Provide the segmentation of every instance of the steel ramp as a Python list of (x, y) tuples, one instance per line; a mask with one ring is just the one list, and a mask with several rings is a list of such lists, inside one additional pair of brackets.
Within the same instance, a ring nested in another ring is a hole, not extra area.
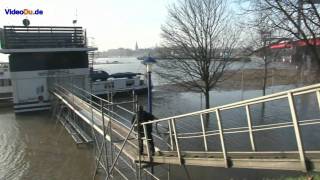
[[(295, 102), (295, 96), (299, 96), (307, 94), (315, 93), (317, 102), (320, 108), (320, 84), (313, 85), (282, 92), (225, 105), (203, 110), (142, 123), (145, 131), (146, 125), (160, 123), (167, 126), (169, 130), (169, 150), (162, 148), (158, 154), (151, 156), (147, 151), (147, 155), (139, 156), (137, 149), (137, 142), (133, 140), (134, 136), (130, 136), (122, 151), (124, 155), (128, 157), (134, 162), (144, 163), (144, 166), (162, 164), (188, 165), (213, 167), (242, 168), (305, 171), (320, 171), (320, 151), (305, 151), (303, 141), (301, 135), (301, 127), (320, 125), (320, 119), (298, 119)], [(111, 135), (114, 139), (113, 145), (118, 149), (122, 148), (122, 141), (129, 132), (129, 128), (115, 119), (111, 119), (98, 108), (62, 87), (63, 90), (57, 90), (52, 93), (89, 125), (93, 127), (100, 135), (103, 135), (102, 126), (103, 119), (107, 122), (112, 121), (111, 127), (112, 133), (106, 135), (104, 139), (111, 141)], [(256, 147), (255, 138), (255, 132), (268, 131), (275, 129), (281, 129), (284, 128), (292, 128), (294, 132), (294, 136), (296, 143), (296, 151), (276, 151), (280, 149), (275, 146), (275, 151), (259, 151)], [(271, 124), (257, 125), (252, 125), (252, 116), (250, 112), (250, 106), (282, 99), (286, 101), (289, 105), (288, 109), (291, 117), (288, 122), (279, 122)], [(222, 111), (238, 108), (244, 108), (248, 124), (242, 127), (228, 128), (223, 127), (224, 118), (220, 115)], [(247, 133), (251, 151), (245, 151), (241, 152), (228, 149), (224, 141), (225, 134), (236, 134), (238, 133)], [(182, 122), (186, 119), (197, 116), (200, 118), (194, 118), (202, 127), (199, 132), (187, 133), (179, 132), (176, 124), (176, 120)], [(180, 139), (196, 138), (204, 142), (203, 151), (188, 151), (179, 143)], [(205, 115), (209, 113), (216, 116), (218, 130), (206, 131), (203, 123)], [(207, 137), (217, 136), (221, 144), (221, 151), (217, 152), (209, 152)]]

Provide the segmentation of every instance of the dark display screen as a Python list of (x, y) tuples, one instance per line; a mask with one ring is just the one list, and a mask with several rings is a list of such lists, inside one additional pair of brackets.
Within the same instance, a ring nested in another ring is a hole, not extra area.
[(30, 71), (42, 70), (65, 69), (88, 68), (88, 56), (86, 52), (62, 52), (56, 53), (58, 52), (54, 53), (23, 53), (11, 54), (9, 57), (10, 71), (14, 72), (21, 71)]

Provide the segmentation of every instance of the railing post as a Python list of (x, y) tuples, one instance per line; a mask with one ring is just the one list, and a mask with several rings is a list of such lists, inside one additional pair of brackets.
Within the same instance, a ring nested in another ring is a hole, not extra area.
[(179, 145), (177, 133), (175, 119), (171, 119), (172, 126), (174, 134), (175, 141), (176, 147), (176, 149), (178, 157), (180, 164), (181, 165), (182, 163), (181, 154)]
[[(101, 115), (103, 127), (103, 137), (104, 135), (103, 141), (105, 141), (106, 137), (106, 129), (105, 125), (104, 110), (104, 104), (102, 100), (103, 99), (100, 99), (101, 111)], [(104, 143), (105, 155), (106, 168), (109, 172), (108, 154), (107, 149), (107, 144), (106, 142)], [(102, 146), (101, 149), (102, 151)]]
[(317, 90), (316, 92), (317, 100), (319, 109), (320, 111), (320, 90)]
[(307, 167), (305, 157), (303, 146), (303, 144), (301, 136), (299, 124), (298, 119), (296, 112), (294, 100), (293, 96), (291, 92), (288, 92), (288, 97), (289, 105), (291, 113), (291, 115), (293, 123), (294, 130), (297, 143), (300, 159), (303, 171), (307, 171)]
[(246, 110), (247, 121), (248, 125), (249, 133), (250, 140), (252, 151), (256, 151), (256, 149), (254, 139), (252, 128), (252, 125), (251, 114), (249, 105), (247, 105), (245, 106)]
[(206, 133), (204, 122), (203, 115), (204, 114), (200, 114), (201, 123), (202, 127), (203, 138), (205, 151), (207, 152), (208, 150), (207, 144)]
[[(149, 141), (148, 143), (149, 139), (148, 138), (150, 137), (147, 137), (147, 131), (146, 126), (147, 125), (143, 124), (144, 136), (145, 141), (146, 140), (147, 153), (149, 160), (151, 158), (149, 148)], [(139, 127), (138, 128), (139, 130)]]
[(73, 100), (73, 106), (74, 104), (75, 96), (74, 98), (75, 94), (75, 92), (73, 84), (73, 78), (71, 75), (71, 85), (72, 99), (73, 97), (72, 102)]
[(136, 108), (135, 110), (136, 106), (136, 102), (135, 95), (136, 97), (135, 92), (135, 91), (133, 88), (132, 93), (132, 102), (133, 100), (132, 107), (132, 111), (135, 112), (136, 112)]
[(217, 122), (218, 126), (220, 135), (221, 146), (224, 160), (225, 164), (225, 167), (228, 168), (229, 166), (227, 156), (225, 144), (224, 142), (223, 129), (221, 121), (220, 110), (218, 109), (217, 108), (216, 113)]
[(112, 124), (113, 124), (112, 120), (113, 118), (110, 112), (113, 112), (113, 102), (112, 93), (108, 93), (108, 99), (109, 103), (108, 110), (109, 124), (108, 122), (109, 126), (109, 130), (110, 142), (110, 148), (111, 160), (111, 164), (113, 161), (114, 154), (113, 147), (113, 143), (112, 128)]
[(172, 128), (171, 121), (170, 120), (166, 121), (168, 122), (169, 133), (170, 141), (170, 148), (172, 152), (174, 149), (173, 144), (173, 140), (172, 135), (173, 137), (172, 132)]

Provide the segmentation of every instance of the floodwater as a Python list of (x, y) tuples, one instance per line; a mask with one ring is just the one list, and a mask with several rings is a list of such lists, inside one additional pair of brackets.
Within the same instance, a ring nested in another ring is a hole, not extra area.
[(51, 179), (49, 180), (76, 179), (90, 179), (92, 175), (93, 163), (93, 157), (88, 148), (78, 148), (64, 129), (60, 126), (56, 126), (56, 122), (51, 117), (50, 113), (44, 112), (20, 115), (14, 115), (14, 114), (11, 108), (1, 108), (0, 113), (0, 180), (16, 180), (21, 179), (40, 180)]
[[(76, 146), (71, 137), (51, 116), (50, 112), (31, 113), (19, 115), (15, 115), (11, 108), (0, 108), (0, 180), (18, 180), (22, 179), (31, 180), (83, 180), (92, 179), (95, 162), (94, 161), (92, 148), (87, 146)], [(175, 88), (163, 84), (160, 78), (154, 75), (154, 113), (158, 117), (165, 117), (198, 110), (203, 106), (201, 96), (197, 93), (174, 90)], [(259, 170), (235, 169), (192, 167), (187, 167), (173, 166), (171, 172), (171, 179), (200, 179), (204, 180), (221, 179), (252, 179), (277, 178), (289, 175), (292, 176), (302, 175), (298, 172)], [(262, 94), (257, 82), (245, 81), (246, 77), (245, 75), (239, 86), (232, 83), (229, 85), (224, 85), (211, 92), (211, 106), (220, 105), (254, 97), (258, 97)], [(278, 113), (287, 111), (287, 106), (285, 102), (280, 102), (276, 105), (271, 103), (266, 105), (262, 120), (258, 117), (262, 117), (258, 107), (253, 107), (254, 124), (263, 124), (265, 121), (272, 122), (277, 120), (288, 119), (288, 113)], [(119, 64), (102, 64), (95, 67), (106, 70), (111, 73), (122, 72), (144, 72), (144, 67), (135, 58), (126, 58), (124, 59), (111, 59), (119, 62)], [(273, 79), (267, 90), (267, 94), (301, 86), (308, 83), (304, 79), (305, 74), (299, 73), (297, 79), (287, 78)], [(262, 143), (256, 145), (262, 150), (275, 147), (286, 141), (292, 141), (292, 136), (284, 136), (276, 132), (259, 137)], [(299, 114), (308, 114), (308, 119), (313, 118), (319, 115), (318, 110), (315, 110), (316, 103), (313, 96), (306, 96), (297, 100)], [(233, 127), (241, 125), (242, 121), (241, 112), (232, 112), (227, 115), (221, 114), (228, 119), (224, 126)], [(248, 143), (231, 136), (226, 138), (228, 147), (236, 149), (245, 149)], [(315, 140), (320, 138), (319, 131), (310, 133), (303, 136), (313, 137), (306, 142), (308, 149), (319, 148), (320, 144)], [(190, 121), (190, 124), (180, 124), (178, 130), (180, 132), (191, 131), (194, 125)], [(209, 149), (217, 150), (216, 142), (211, 139)], [(193, 150), (201, 149), (202, 143), (187, 147)], [(140, 99), (145, 104), (146, 97), (142, 96)], [(213, 123), (208, 123), (209, 128), (216, 125)], [(285, 68), (294, 70), (296, 68), (289, 66)], [(233, 66), (244, 66), (239, 63)], [(250, 64), (250, 69), (256, 65)], [(236, 77), (233, 81), (238, 81)]]

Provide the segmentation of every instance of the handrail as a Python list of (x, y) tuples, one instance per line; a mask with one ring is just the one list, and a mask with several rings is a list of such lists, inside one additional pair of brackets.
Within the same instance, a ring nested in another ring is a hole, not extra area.
[[(177, 158), (181, 164), (184, 162), (184, 154), (188, 152), (180, 141), (180, 140), (184, 139), (203, 138), (204, 152), (211, 152), (208, 140), (210, 136), (218, 136), (220, 140), (220, 145), (221, 149), (220, 152), (223, 156), (224, 167), (229, 167), (230, 165), (229, 159), (231, 154), (236, 151), (229, 150), (225, 141), (226, 135), (233, 134), (248, 133), (248, 137), (245, 138), (249, 140), (250, 147), (252, 152), (258, 152), (255, 140), (255, 133), (263, 131), (288, 128), (292, 128), (294, 133), (293, 139), (295, 137), (297, 152), (297, 159), (301, 164), (301, 169), (307, 171), (308, 165), (306, 159), (305, 152), (301, 130), (301, 127), (320, 124), (320, 119), (298, 119), (295, 102), (295, 96), (312, 93), (316, 94), (317, 107), (320, 108), (320, 84), (315, 84), (313, 85), (307, 86), (277, 93), (269, 95), (228, 104), (194, 112), (155, 120), (142, 123), (141, 124), (146, 135), (147, 125), (149, 125), (161, 122), (167, 123), (168, 129), (169, 131), (168, 136), (170, 139), (170, 144), (164, 141), (169, 147), (171, 152), (176, 153)], [(289, 106), (288, 110), (291, 116), (290, 121), (286, 119), (285, 123), (283, 120), (275, 122), (270, 122), (269, 124), (253, 125), (253, 118), (251, 114), (252, 105), (260, 103), (264, 103), (277, 100), (284, 98)], [(246, 124), (241, 126), (228, 128), (224, 126), (224, 118), (220, 115), (223, 111), (236, 108), (243, 108), (245, 114)], [(177, 132), (181, 130), (177, 125), (177, 121), (183, 121), (185, 117), (197, 117), (196, 122), (202, 123), (199, 132)], [(210, 113), (215, 113), (218, 129), (216, 130), (207, 130), (204, 126), (204, 115)], [(149, 143), (147, 143), (147, 154), (150, 159)], [(118, 104), (110, 102), (107, 106), (115, 105), (115, 107), (119, 106)], [(76, 96), (73, 91), (65, 90), (69, 93), (71, 93)], [(85, 91), (85, 93), (92, 94), (80, 88), (81, 91)], [(107, 110), (105, 106), (102, 110)], [(121, 125), (128, 128), (125, 124)], [(97, 101), (101, 98), (97, 97)], [(147, 142), (150, 138), (146, 138)], [(165, 149), (159, 149), (162, 151)], [(200, 151), (191, 151), (196, 152)]]
[[(205, 152), (209, 151), (208, 146), (207, 137), (212, 136), (219, 136), (221, 145), (220, 145), (225, 167), (229, 167), (228, 153), (233, 151), (228, 150), (224, 140), (226, 135), (231, 134), (248, 133), (252, 152), (257, 152), (254, 136), (254, 133), (268, 130), (272, 130), (286, 128), (293, 128), (294, 136), (299, 159), (302, 171), (307, 171), (309, 166), (308, 166), (306, 161), (305, 152), (301, 130), (301, 126), (320, 125), (320, 119), (299, 120), (297, 114), (294, 96), (315, 93), (319, 109), (320, 107), (320, 84), (315, 84), (313, 85), (307, 86), (286, 91), (280, 92), (265, 96), (250, 99), (238, 102), (228, 104), (194, 112), (164, 118), (142, 123), (144, 130), (146, 130), (146, 126), (149, 125), (161, 122), (167, 123), (169, 129), (170, 139), (170, 149), (177, 154), (177, 158), (180, 162), (183, 162), (182, 155), (185, 151), (179, 140), (186, 139), (203, 138), (203, 146)], [(281, 99), (286, 99), (289, 106), (288, 110), (291, 116), (291, 121), (259, 125), (253, 125), (251, 115), (250, 106), (260, 103), (264, 103)], [(223, 126), (223, 119), (220, 113), (226, 110), (235, 109), (238, 108), (244, 108), (246, 116), (247, 124), (241, 127), (225, 128)], [(179, 133), (177, 127), (176, 122), (185, 120), (184, 117), (198, 117), (195, 121), (201, 123), (201, 127), (199, 131), (195, 132), (191, 132)], [(215, 113), (218, 129), (209, 131), (204, 127), (203, 116), (210, 113)]]
[(118, 159), (120, 156), (123, 150), (123, 149), (127, 142), (130, 136), (131, 132), (132, 132), (136, 122), (136, 120), (135, 120), (130, 129), (130, 130), (121, 146), (121, 148), (120, 148), (118, 153), (114, 161), (113, 162), (112, 166), (111, 166), (108, 174), (106, 178), (105, 178), (106, 180), (109, 179), (110, 175), (112, 172), (118, 160)]
[(159, 119), (142, 123), (140, 124), (149, 124), (156, 123), (172, 119), (177, 119), (189, 116), (195, 116), (201, 114), (205, 114), (215, 112), (217, 109), (222, 110), (232, 109), (240, 107), (247, 105), (251, 105), (279, 99), (286, 98), (288, 93), (292, 93), (293, 96), (295, 96), (309, 93), (319, 91), (320, 89), (320, 83), (319, 83), (317, 84), (316, 84), (299, 88), (298, 88), (291, 90), (280, 92), (269, 95), (259, 97), (241, 101), (224, 105), (211, 108), (193, 112), (174, 116)]

